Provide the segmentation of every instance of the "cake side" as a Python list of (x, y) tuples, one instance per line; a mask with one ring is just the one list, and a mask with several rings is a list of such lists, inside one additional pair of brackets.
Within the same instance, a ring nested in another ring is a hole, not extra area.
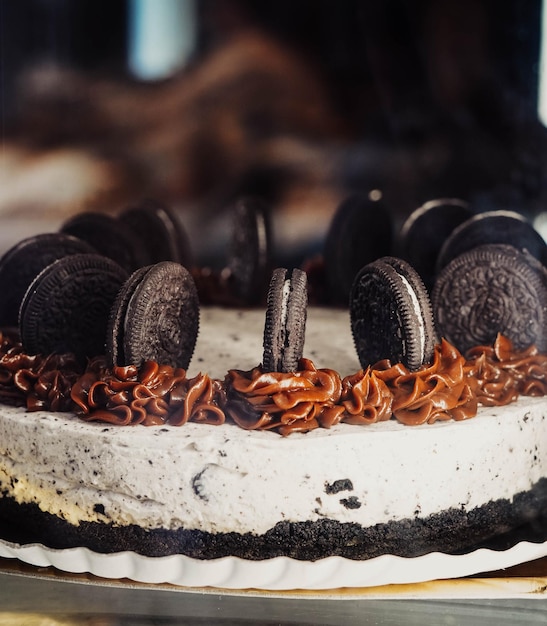
[[(262, 543), (287, 524), (291, 533), (312, 533), (340, 527), (336, 535), (346, 536), (345, 545), (332, 536), (326, 553), (355, 552), (354, 559), (370, 553), (370, 532), (377, 550), (379, 535), (399, 527), (390, 541), (400, 548), (414, 536), (412, 552), (420, 545), (461, 545), (464, 534), (472, 543), (533, 518), (547, 509), (547, 456), (542, 446), (547, 440), (547, 406), (543, 399), (522, 399), (510, 406), (480, 410), (478, 417), (462, 423), (446, 422), (414, 428), (391, 422), (364, 427), (341, 424), (332, 430), (318, 429), (306, 434), (296, 433), (287, 438), (268, 432), (245, 431), (227, 423), (221, 428), (196, 423), (178, 427), (115, 427), (79, 421), (76, 417), (35, 413), (4, 407), (0, 414), (1, 451), (0, 468), (1, 505), (13, 514), (13, 503), (38, 506), (40, 510), (68, 523), (60, 536), (81, 535), (94, 526), (130, 536), (149, 531), (174, 537), (189, 530), (208, 538), (202, 550), (218, 555), (223, 536), (249, 536), (242, 545)], [(142, 551), (155, 550), (155, 542), (107, 541), (101, 545)], [(195, 537), (189, 546), (176, 540), (177, 550), (196, 552)], [(490, 511), (490, 520), (479, 523), (482, 512)], [(308, 542), (297, 541), (302, 555)], [(347, 534), (362, 537), (348, 542)], [(13, 517), (6, 521), (14, 530)]]
[(176, 530), (157, 529), (147, 530), (135, 525), (123, 526), (84, 521), (77, 527), (56, 516), (42, 512), (36, 504), (18, 504), (10, 498), (0, 499), (0, 532), (5, 540), (18, 544), (37, 543), (54, 549), (87, 548), (99, 554), (117, 553), (127, 551), (150, 557), (181, 555), (201, 560), (234, 557), (251, 560), (263, 560), (282, 556), (305, 561), (315, 561), (326, 557), (335, 556), (362, 561), (384, 555), (412, 558), (434, 552), (457, 555), (468, 553), (480, 548), (506, 551), (522, 541), (541, 543), (547, 541), (545, 502), (547, 498), (547, 480), (543, 479), (532, 490), (515, 496), (512, 501), (498, 500), (468, 512), (452, 509), (424, 518), (415, 518), (379, 524), (369, 527), (327, 519), (310, 522), (279, 522), (265, 534), (215, 533), (181, 528)]

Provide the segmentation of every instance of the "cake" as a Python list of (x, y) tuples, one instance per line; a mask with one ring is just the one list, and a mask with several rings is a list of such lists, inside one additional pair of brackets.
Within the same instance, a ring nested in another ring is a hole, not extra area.
[[(486, 255), (459, 257), (444, 269), (438, 283), (459, 286), (435, 291), (433, 306), (422, 280), (405, 260), (384, 256), (364, 266), (354, 279), (349, 307), (307, 305), (305, 271), (275, 269), (265, 303), (233, 304), (256, 280), (257, 272), (242, 271), (255, 262), (261, 276), (268, 265), (259, 237), (266, 221), (253, 219), (253, 206), (248, 204), (235, 250), (245, 251), (235, 299), (231, 299), (229, 276), (215, 283), (228, 307), (198, 305), (205, 273), (195, 273), (197, 290), (186, 268), (170, 260), (131, 270), (112, 271), (114, 261), (97, 254), (76, 254), (52, 262), (28, 285), (19, 310), (19, 332), (4, 328), (0, 344), (0, 540), (20, 546), (38, 544), (51, 549), (87, 548), (98, 554), (130, 553), (150, 557), (181, 555), (203, 562), (231, 556), (255, 562), (281, 557), (312, 563), (333, 556), (362, 562), (384, 555), (416, 557), (434, 552), (458, 555), (483, 547), (504, 550), (524, 540), (539, 543), (547, 541), (547, 361), (543, 320), (547, 312), (547, 274), (536, 259), (506, 243), (489, 245)], [(109, 310), (103, 354), (87, 340), (88, 315)], [(476, 340), (463, 350), (446, 337), (462, 335), (459, 320)], [(27, 352), (28, 316), (42, 352)], [(489, 289), (504, 284), (507, 292), (498, 307)], [(78, 349), (60, 354), (68, 336)], [(530, 278), (523, 281), (514, 267), (529, 269)], [(63, 312), (61, 327), (52, 311)], [(471, 289), (467, 277), (480, 276)]]
[[(368, 559), (385, 553), (412, 557), (437, 550), (453, 553), (469, 550), (494, 537), (503, 542), (516, 541), (509, 531), (525, 528), (538, 541), (547, 507), (547, 408), (544, 398), (521, 397), (506, 406), (480, 407), (476, 416), (462, 421), (440, 419), (431, 424), (411, 427), (393, 419), (365, 425), (345, 423), (282, 436), (277, 431), (244, 429), (228, 418), (221, 425), (190, 421), (182, 425), (126, 426), (82, 419), (71, 413), (28, 410), (4, 405), (0, 412), (0, 538), (17, 543), (38, 542), (57, 549), (84, 545), (97, 552), (133, 551), (153, 557), (180, 553), (202, 560), (230, 555), (251, 559), (265, 559), (281, 555), (309, 561), (336, 554), (352, 559)], [(202, 311), (201, 328), (189, 376), (193, 378), (206, 371), (219, 382), (236, 362), (243, 371), (251, 371), (260, 358), (263, 311), (207, 308)], [(349, 376), (360, 369), (350, 333), (347, 311), (309, 307), (305, 352), (319, 368)], [(538, 355), (529, 357), (529, 362), (539, 362)]]

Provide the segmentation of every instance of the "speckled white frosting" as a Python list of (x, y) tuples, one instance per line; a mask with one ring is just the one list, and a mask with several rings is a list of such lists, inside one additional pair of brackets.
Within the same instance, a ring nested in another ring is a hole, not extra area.
[[(478, 416), (464, 422), (443, 422), (431, 426), (407, 427), (391, 421), (369, 426), (340, 425), (330, 430), (321, 429), (284, 438), (272, 432), (246, 431), (230, 424), (219, 427), (191, 423), (181, 427), (118, 427), (82, 421), (72, 415), (36, 413), (5, 407), (0, 408), (0, 489), (20, 502), (37, 502), (40, 508), (76, 524), (83, 520), (133, 524), (147, 528), (192, 529), (263, 533), (280, 521), (303, 521), (327, 518), (369, 526), (380, 522), (426, 516), (452, 508), (470, 510), (491, 501), (526, 491), (547, 474), (547, 400), (523, 399), (503, 408), (481, 409)], [(193, 368), (220, 376), (230, 367), (250, 368), (261, 360), (261, 317), (250, 311), (243, 314), (205, 310)], [(328, 365), (346, 374), (358, 369), (345, 313), (310, 309), (305, 353), (321, 366)], [(251, 334), (259, 336), (253, 345), (246, 335)]]
[[(189, 375), (205, 372), (215, 378), (223, 378), (228, 370), (233, 368), (245, 370), (251, 369), (261, 362), (263, 354), (263, 334), (265, 314), (263, 309), (229, 310), (212, 307), (203, 307), (200, 316), (200, 330), (195, 350), (189, 369)], [(313, 360), (317, 368), (328, 367), (336, 370), (343, 376), (358, 371), (360, 367), (351, 332), (349, 311), (314, 307), (309, 307), (307, 314), (304, 356)]]

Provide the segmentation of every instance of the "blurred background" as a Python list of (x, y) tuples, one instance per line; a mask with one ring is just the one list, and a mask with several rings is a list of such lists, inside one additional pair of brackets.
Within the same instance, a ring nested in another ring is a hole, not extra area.
[(299, 262), (320, 250), (331, 218), (344, 197), (355, 192), (380, 194), (396, 225), (423, 202), (444, 196), (466, 199), (474, 210), (511, 209), (527, 215), (544, 231), (546, 187), (545, 97), (542, 92), (543, 8), (541, 0), (282, 0), (271, 2), (231, 0), (0, 0), (0, 248), (7, 247), (29, 232), (50, 230), (76, 212), (87, 210), (115, 213), (147, 196), (162, 200), (177, 210), (190, 234), (199, 262), (214, 264), (225, 240), (227, 209), (241, 194), (259, 195), (271, 205), (279, 261)]

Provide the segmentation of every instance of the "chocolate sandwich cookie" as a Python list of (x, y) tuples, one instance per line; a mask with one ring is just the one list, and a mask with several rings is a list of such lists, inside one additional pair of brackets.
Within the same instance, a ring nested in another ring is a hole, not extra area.
[(444, 242), (456, 227), (472, 217), (472, 212), (467, 202), (459, 199), (446, 198), (428, 201), (410, 214), (400, 230), (397, 247), (399, 256), (408, 262), (420, 275), (428, 291), (432, 289), (435, 277), (437, 258)]
[(107, 357), (111, 365), (123, 366), (128, 365), (140, 365), (147, 360), (152, 360), (164, 365), (187, 369), (193, 354), (199, 328), (199, 302), (194, 281), (188, 270), (179, 263), (164, 261), (153, 265), (136, 270), (128, 279), (119, 293), (112, 307), (106, 338)]
[(303, 354), (307, 313), (307, 278), (305, 272), (299, 269), (294, 269), (290, 272), (284, 268), (277, 268), (272, 274), (267, 297), (267, 304), (263, 345), (263, 367), (265, 371), (282, 372), (292, 372), (298, 370), (298, 363)]
[(88, 243), (99, 253), (113, 260), (128, 272), (132, 272), (137, 268), (146, 265), (146, 257), (140, 240), (129, 226), (110, 215), (96, 212), (83, 212), (68, 219), (60, 228), (60, 232), (67, 233)]
[(255, 305), (263, 300), (268, 288), (269, 277), (271, 272), (272, 240), (269, 211), (267, 205), (257, 198), (245, 198), (238, 201), (233, 207), (232, 230), (229, 251), (228, 266), (231, 284), (234, 294), (244, 305)]
[(31, 354), (74, 353), (81, 362), (105, 352), (106, 329), (112, 305), (121, 287), (127, 278), (126, 271), (109, 258), (95, 254), (77, 254), (62, 258), (49, 265), (33, 280), (24, 297), (20, 308), (19, 323), (22, 343), (25, 351)]
[(350, 314), (351, 328), (357, 353), (362, 367), (365, 368), (384, 359), (388, 359), (393, 363), (402, 363), (410, 370), (417, 370), (424, 364), (431, 361), (436, 340), (432, 311), (428, 293), (419, 275), (406, 261), (395, 257), (384, 257), (364, 266), (353, 283), (350, 299)]
[(547, 287), (546, 270), (532, 255), (522, 252), (511, 246), (502, 244), (488, 244), (473, 249), (460, 255), (449, 263), (440, 273), (432, 293), (432, 300), (434, 316), (439, 333), (463, 352), (476, 345), (492, 345), (499, 332), (509, 338), (517, 349), (524, 349), (534, 343), (541, 352), (547, 351)]
[(85, 242), (67, 234), (59, 233), (46, 233), (26, 238), (15, 245), (6, 252), (0, 260), (0, 327), (16, 327), (18, 323), (20, 305), (27, 290), (34, 278), (46, 267), (55, 261), (69, 255), (95, 252), (93, 248)]
[(146, 256), (146, 265), (151, 265), (163, 261), (174, 261), (190, 269), (192, 262), (192, 257), (189, 240), (186, 232), (176, 214), (163, 204), (149, 200), (138, 205), (127, 208), (117, 217), (133, 230), (141, 243), (142, 249)]
[(328, 230), (323, 251), (326, 278), (329, 297), (333, 304), (347, 306), (354, 278), (363, 266), (392, 252), (393, 238), (393, 225), (392, 218), (380, 195), (377, 200), (372, 193), (370, 196), (355, 195), (348, 198), (342, 203), (334, 215)]
[(457, 227), (445, 241), (440, 251), (437, 262), (437, 272), (441, 271), (448, 263), (459, 255), (481, 245), (490, 244), (509, 244), (521, 251), (525, 250), (547, 266), (547, 244), (543, 238), (526, 218), (517, 212), (507, 211), (488, 211), (474, 216)]

